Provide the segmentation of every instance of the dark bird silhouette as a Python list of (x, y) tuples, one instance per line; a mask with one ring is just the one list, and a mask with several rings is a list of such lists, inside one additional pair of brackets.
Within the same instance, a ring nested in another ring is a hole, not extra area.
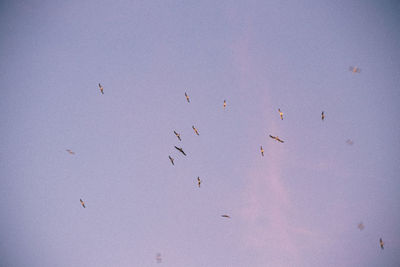
[(174, 165), (174, 159), (170, 156), (169, 155), (170, 162), (171, 160), (172, 165)]
[(228, 218), (232, 218), (228, 215), (225, 214), (221, 215), (221, 217)]
[(70, 150), (71, 149), (66, 149), (66, 150), (69, 154), (74, 155), (76, 153)]
[(380, 245), (381, 249), (384, 249), (384, 243), (381, 237), (380, 240)]
[(325, 115), (324, 116), (324, 111), (322, 111), (321, 116), (322, 121), (324, 121)]
[(184, 155), (186, 156), (186, 154), (183, 150), (183, 149), (176, 146), (173, 146)]
[(198, 136), (199, 134), (199, 133), (197, 129), (193, 126), (192, 127), (193, 129)]
[(364, 226), (362, 222), (361, 221), (358, 225), (358, 228), (361, 230), (365, 229), (364, 228)]
[(198, 177), (197, 176), (198, 185), (199, 189), (201, 184), (201, 179)]
[(84, 201), (81, 199), (80, 198), (80, 202), (83, 208), (86, 208)]
[(103, 87), (100, 83), (98, 85), (100, 90), (102, 94), (104, 94)]
[(180, 142), (181, 140), (180, 134), (175, 131), (174, 132), (174, 133), (179, 140)]
[(188, 103), (190, 103), (190, 101), (189, 97), (185, 91), (185, 96), (187, 100)]
[(278, 110), (278, 111), (280, 115), (281, 120), (283, 120), (283, 111), (282, 113), (279, 107)]
[(223, 106), (225, 110), (227, 103), (226, 105), (226, 101), (225, 99), (223, 105)]
[(260, 146), (260, 148), (262, 156), (264, 156), (264, 150), (262, 146)]
[(349, 72), (350, 71), (353, 73), (360, 73), (361, 71), (361, 69), (357, 67), (350, 66), (349, 68)]
[(276, 139), (275, 140), (280, 142), (283, 143), (284, 143), (284, 141), (280, 139), (279, 138), (278, 136), (274, 137), (276, 136), (269, 135), (272, 139)]

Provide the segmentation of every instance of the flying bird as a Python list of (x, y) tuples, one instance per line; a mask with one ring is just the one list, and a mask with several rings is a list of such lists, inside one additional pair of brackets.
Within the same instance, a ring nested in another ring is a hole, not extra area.
[(264, 156), (264, 150), (262, 146), (260, 146), (260, 148), (262, 156)]
[(81, 199), (80, 198), (80, 202), (83, 208), (86, 208), (84, 201)]
[(189, 97), (185, 91), (185, 96), (187, 100), (188, 103), (190, 103), (190, 101)]
[(324, 112), (325, 111), (322, 111), (321, 116), (322, 121), (323, 121), (325, 117)]
[(278, 110), (278, 111), (280, 115), (281, 120), (283, 120), (283, 111), (282, 113), (279, 107)]
[(66, 149), (66, 150), (69, 154), (74, 155), (76, 153), (70, 150), (71, 149)]
[(186, 154), (183, 150), (183, 149), (176, 146), (173, 146), (184, 155), (186, 156)]
[(361, 221), (358, 225), (358, 228), (361, 230), (365, 229), (364, 228), (364, 226), (362, 222)]
[(102, 94), (104, 94), (103, 90), (103, 86), (99, 83), (98, 85), (100, 90)]
[(349, 68), (349, 72), (350, 71), (354, 73), (360, 73), (361, 71), (361, 69), (357, 67), (350, 66)]
[(226, 101), (225, 99), (223, 105), (223, 106), (225, 110), (227, 103), (226, 105)]
[(221, 215), (221, 217), (228, 218), (232, 218), (228, 215), (225, 214)]
[(199, 134), (199, 133), (197, 129), (193, 126), (192, 127), (193, 129), (198, 136)]
[(157, 263), (161, 263), (162, 261), (161, 254), (159, 253), (156, 254), (156, 259)]
[(199, 189), (201, 184), (201, 179), (198, 177), (197, 176), (198, 185)]
[(351, 139), (347, 139), (346, 142), (348, 145), (353, 145), (354, 143)]
[(170, 162), (171, 160), (172, 165), (174, 165), (174, 159), (170, 156), (169, 155)]
[(280, 142), (283, 143), (285, 142), (282, 140), (277, 136), (276, 137), (271, 135), (269, 135), (272, 139), (276, 139), (275, 140)]
[(181, 140), (180, 134), (175, 131), (174, 132), (174, 133), (179, 140), (180, 142)]
[(380, 245), (381, 249), (384, 249), (384, 243), (381, 237), (380, 240)]

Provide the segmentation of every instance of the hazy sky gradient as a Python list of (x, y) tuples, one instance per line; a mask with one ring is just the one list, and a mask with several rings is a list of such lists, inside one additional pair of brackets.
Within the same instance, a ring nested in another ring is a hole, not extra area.
[[(0, 266), (123, 266), (219, 267), (228, 266), (400, 266), (400, 260), (400, 156), (400, 14), (400, 3), (395, 1), (182, 1), (0, 1), (0, 78), (2, 85), (0, 104), (0, 191)], [(286, 142), (282, 144), (269, 138), (268, 134), (277, 135)], [(362, 73), (352, 74), (348, 66), (359, 66)], [(174, 145), (184, 148), (186, 157), (175, 150)], [(366, 227), (362, 232), (356, 227), (361, 220)], [(173, 134), (174, 129), (182, 135), (181, 143)], [(279, 119), (278, 107), (284, 112), (284, 121)], [(199, 129), (200, 137), (193, 134), (192, 125)], [(380, 236), (386, 244), (383, 251), (379, 246)], [(162, 254), (162, 263), (157, 264), (156, 253)], [(86, 210), (79, 205), (80, 197), (86, 202)], [(168, 154), (175, 158), (175, 167), (170, 164)], [(98, 89), (98, 82), (104, 86), (104, 96)], [(204, 182), (197, 188), (197, 175)], [(221, 218), (220, 214), (230, 214), (231, 219)], [(191, 103), (186, 103), (185, 92), (190, 96)], [(266, 152), (263, 158), (260, 153), (261, 144)], [(354, 145), (345, 144), (347, 139), (354, 140)], [(66, 149), (74, 151), (75, 155), (67, 154)], [(322, 109), (326, 117), (321, 121)]]

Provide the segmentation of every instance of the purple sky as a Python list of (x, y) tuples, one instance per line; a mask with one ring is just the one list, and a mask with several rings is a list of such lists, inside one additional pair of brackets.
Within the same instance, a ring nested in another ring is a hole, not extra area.
[[(0, 266), (62, 267), (157, 266), (184, 267), (261, 266), (400, 266), (400, 107), (400, 3), (395, 1), (148, 1), (31, 1), (0, 1), (0, 78), (2, 85), (0, 104), (0, 212)], [(349, 66), (361, 67), (361, 73), (350, 73)], [(285, 140), (283, 144), (269, 138), (269, 133)], [(173, 134), (174, 129), (182, 135), (181, 143)], [(278, 107), (284, 112), (284, 121), (279, 119)], [(379, 246), (380, 236), (386, 244), (383, 251)], [(175, 158), (175, 167), (170, 164), (168, 154)], [(175, 145), (183, 148), (187, 156), (180, 154)], [(162, 262), (157, 264), (156, 254), (161, 252)], [(104, 86), (104, 96), (98, 89), (98, 82)], [(195, 135), (191, 125), (198, 127), (200, 135)], [(361, 221), (366, 227), (361, 231), (356, 227)], [(201, 188), (196, 187), (198, 175), (202, 180)], [(85, 201), (86, 209), (80, 207), (80, 197)], [(191, 103), (186, 103), (185, 92), (190, 96)], [(260, 153), (261, 144), (266, 152), (263, 158)], [(321, 121), (321, 111), (325, 111), (325, 121)], [(222, 218), (221, 214), (229, 214), (232, 219)], [(75, 155), (67, 154), (66, 149), (74, 151)]]

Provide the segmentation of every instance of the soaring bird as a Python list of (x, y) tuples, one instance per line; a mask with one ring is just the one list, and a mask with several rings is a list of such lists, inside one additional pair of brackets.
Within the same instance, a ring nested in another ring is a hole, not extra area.
[(264, 156), (264, 150), (262, 146), (260, 146), (260, 148), (262, 156)]
[(180, 134), (175, 131), (174, 132), (174, 133), (179, 140), (180, 142), (181, 140)]
[(74, 155), (76, 153), (70, 150), (71, 149), (66, 149), (66, 150), (69, 154)]
[(380, 245), (381, 249), (384, 249), (384, 243), (381, 237), (380, 240)]
[(198, 136), (199, 134), (199, 133), (197, 129), (193, 126), (192, 127), (193, 129)]
[(278, 136), (274, 137), (276, 136), (269, 135), (272, 139), (276, 139), (275, 140), (280, 142), (283, 143), (284, 143), (284, 141), (280, 139), (279, 138)]
[(228, 215), (225, 214), (221, 215), (221, 217), (228, 218), (232, 218)]
[(172, 164), (173, 166), (174, 164), (174, 160), (169, 154), (169, 158)]
[(103, 86), (99, 83), (98, 85), (100, 90), (102, 94), (104, 94), (103, 90)]
[(321, 116), (322, 121), (323, 121), (325, 117), (324, 112), (325, 111), (322, 111)]
[(226, 101), (225, 99), (223, 105), (223, 106), (225, 110), (227, 103), (226, 105)]
[(176, 146), (173, 146), (184, 155), (186, 156), (186, 155), (182, 148), (180, 148)]
[(283, 111), (282, 113), (279, 107), (278, 110), (278, 111), (280, 115), (281, 120), (283, 120)]
[(86, 208), (85, 205), (84, 201), (81, 199), (80, 198), (80, 202), (83, 208)]
[(197, 176), (198, 185), (199, 189), (201, 184), (201, 179), (198, 177)]
[(161, 254), (159, 253), (156, 254), (156, 259), (157, 263), (161, 263), (162, 261)]
[(349, 72), (350, 71), (354, 73), (360, 73), (361, 71), (361, 69), (357, 67), (350, 66), (349, 68)]
[(358, 228), (361, 230), (365, 229), (364, 228), (364, 226), (362, 222), (361, 221), (358, 225)]
[(188, 103), (190, 103), (190, 101), (189, 97), (185, 91), (185, 96), (187, 100)]

